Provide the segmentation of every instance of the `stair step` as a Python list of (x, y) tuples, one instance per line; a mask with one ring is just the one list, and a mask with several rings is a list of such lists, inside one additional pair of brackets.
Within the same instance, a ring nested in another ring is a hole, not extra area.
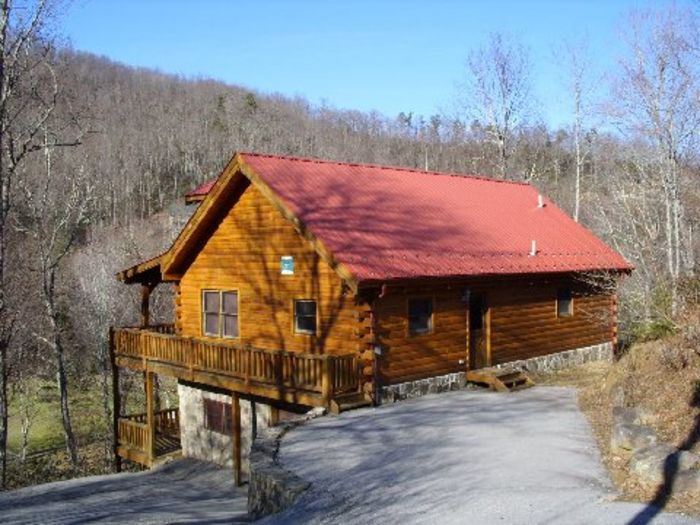
[(467, 372), (467, 381), (487, 385), (494, 390), (504, 392), (519, 390), (534, 386), (534, 382), (521, 370), (505, 368), (507, 369), (486, 368)]
[(522, 373), (518, 371), (516, 372), (511, 372), (504, 374), (496, 375), (496, 378), (502, 382), (508, 382), (510, 381), (522, 379), (524, 377)]
[(330, 412), (336, 415), (344, 411), (370, 406), (371, 406), (372, 402), (366, 399), (363, 393), (355, 392), (356, 393), (344, 394), (333, 399), (330, 404)]

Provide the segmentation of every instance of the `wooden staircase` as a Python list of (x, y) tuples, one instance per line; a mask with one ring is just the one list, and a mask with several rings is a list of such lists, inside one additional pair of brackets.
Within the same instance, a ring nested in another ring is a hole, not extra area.
[(510, 368), (484, 368), (466, 372), (466, 380), (469, 382), (489, 387), (493, 390), (500, 392), (509, 392), (523, 389), (531, 387), (535, 385), (534, 381), (521, 370)]
[(350, 393), (342, 394), (332, 399), (330, 403), (330, 412), (335, 415), (337, 415), (341, 412), (369, 406), (371, 406), (372, 402), (366, 399), (362, 392), (352, 392)]

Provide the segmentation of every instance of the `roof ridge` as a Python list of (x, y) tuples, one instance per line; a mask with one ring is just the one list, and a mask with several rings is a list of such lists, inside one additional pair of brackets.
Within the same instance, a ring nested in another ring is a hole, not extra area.
[(492, 178), (482, 175), (451, 172), (446, 172), (430, 170), (422, 170), (415, 168), (411, 168), (400, 166), (342, 161), (305, 157), (300, 157), (288, 155), (269, 154), (263, 153), (240, 151), (240, 155), (293, 161), (314, 163), (319, 164), (369, 168), (382, 170), (388, 169), (426, 175), (458, 177), (497, 183), (511, 184), (532, 187), (528, 182)]

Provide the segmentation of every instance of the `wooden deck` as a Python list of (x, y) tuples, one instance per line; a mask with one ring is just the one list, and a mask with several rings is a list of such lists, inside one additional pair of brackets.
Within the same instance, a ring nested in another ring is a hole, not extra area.
[(147, 421), (147, 414), (135, 414), (118, 418), (117, 445), (116, 452), (119, 457), (133, 461), (147, 467), (150, 467), (169, 457), (178, 456), (181, 450), (180, 437), (179, 410), (175, 408), (154, 412), (154, 429), (152, 433)]
[(356, 355), (320, 355), (258, 349), (247, 345), (212, 342), (200, 338), (181, 337), (171, 333), (166, 324), (151, 329), (127, 328), (112, 329), (111, 337), (114, 361), (117, 366), (159, 374), (226, 389), (230, 391), (290, 403), (312, 406), (329, 406), (332, 399), (343, 394), (358, 391), (360, 374), (358, 361)]

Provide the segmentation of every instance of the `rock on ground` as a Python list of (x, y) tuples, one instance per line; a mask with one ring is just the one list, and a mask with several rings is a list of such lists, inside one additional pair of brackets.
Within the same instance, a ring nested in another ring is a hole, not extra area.
[(617, 422), (613, 426), (611, 437), (611, 449), (613, 453), (624, 453), (628, 454), (631, 452), (657, 443), (657, 437), (654, 431), (647, 427), (636, 424)]

